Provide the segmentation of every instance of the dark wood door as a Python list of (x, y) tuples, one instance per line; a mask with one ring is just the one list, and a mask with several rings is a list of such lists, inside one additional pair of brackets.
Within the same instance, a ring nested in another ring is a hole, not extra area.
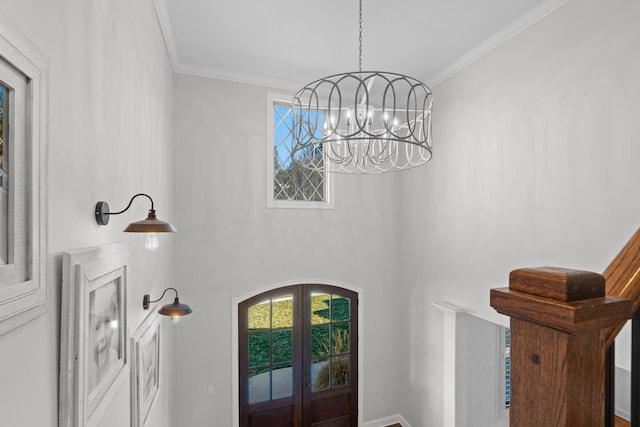
[(358, 306), (356, 293), (340, 288), (322, 285), (300, 285), (281, 288), (256, 296), (241, 303), (239, 309), (240, 427), (357, 427), (357, 384), (358, 360), (357, 332)]

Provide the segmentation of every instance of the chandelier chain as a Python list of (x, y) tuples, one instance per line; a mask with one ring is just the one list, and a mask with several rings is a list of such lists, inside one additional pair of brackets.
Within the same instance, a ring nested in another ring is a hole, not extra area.
[(359, 71), (362, 72), (362, 0), (359, 0)]

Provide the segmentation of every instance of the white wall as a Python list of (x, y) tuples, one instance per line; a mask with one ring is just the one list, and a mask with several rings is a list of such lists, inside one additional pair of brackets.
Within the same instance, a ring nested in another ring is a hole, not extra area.
[[(160, 250), (147, 254), (139, 237), (120, 232), (127, 223), (144, 218), (148, 206), (141, 199), (125, 216), (113, 218), (109, 227), (96, 226), (92, 210), (97, 200), (107, 200), (115, 210), (124, 206), (135, 192), (147, 192), (154, 197), (159, 217), (172, 219), (173, 192), (172, 131), (172, 74), (151, 0), (131, 1), (39, 0), (0, 0), (1, 20), (9, 22), (35, 43), (49, 60), (49, 205), (48, 310), (47, 314), (0, 337), (0, 408), (3, 426), (57, 427), (60, 298), (62, 277), (61, 256), (62, 251), (119, 241), (127, 242), (131, 252), (128, 315), (132, 333), (146, 314), (141, 308), (142, 295), (146, 293), (158, 294), (165, 287), (173, 284), (171, 267), (172, 245), (169, 238), (162, 240)], [(165, 327), (162, 361), (161, 390), (151, 416), (153, 426), (174, 426), (163, 419), (173, 417), (172, 391), (173, 353), (169, 350), (173, 334)], [(127, 386), (106, 416), (103, 425), (124, 425), (128, 420), (129, 392)]]
[[(364, 287), (364, 422), (400, 412), (414, 425), (442, 425), (442, 318), (430, 303), (447, 299), (485, 318), (505, 322), (488, 305), (488, 289), (507, 284), (508, 271), (521, 266), (553, 265), (602, 271), (639, 225), (638, 183), (640, 71), (640, 4), (633, 0), (579, 0), (570, 3), (435, 89), (437, 103), (434, 119), (435, 157), (428, 166), (394, 175), (338, 178), (335, 211), (267, 210), (264, 184), (267, 89), (185, 76), (172, 77), (151, 1), (0, 0), (1, 15), (28, 36), (50, 59), (49, 208), (48, 314), (0, 337), (0, 410), (5, 424), (13, 426), (57, 426), (57, 408), (61, 251), (116, 241), (128, 241), (132, 252), (128, 310), (132, 332), (146, 314), (138, 306), (144, 292), (155, 294), (173, 284), (196, 312), (173, 329), (165, 328), (161, 389), (151, 420), (152, 426), (172, 426), (171, 418), (187, 419), (181, 426), (231, 425), (231, 299), (268, 284), (299, 279), (319, 278)], [(100, 198), (119, 208), (138, 190), (152, 194), (161, 218), (173, 221), (181, 233), (163, 238), (158, 253), (144, 252), (139, 237), (121, 234), (123, 225), (146, 214), (144, 202), (106, 228), (95, 225), (91, 209)], [(115, 406), (104, 422), (115, 426), (128, 417)], [(172, 392), (174, 334), (178, 349), (175, 354), (176, 390)], [(127, 389), (116, 404), (127, 407)], [(215, 385), (215, 396), (207, 396), (207, 385)]]
[[(245, 85), (177, 74), (175, 81), (176, 147), (176, 222), (182, 227), (177, 237), (177, 273), (182, 299), (191, 305), (195, 313), (179, 324), (177, 335), (177, 415), (185, 427), (232, 426), (231, 317), (232, 299), (267, 285), (293, 280), (320, 279), (362, 287), (364, 291), (364, 339), (360, 347), (364, 355), (364, 421), (397, 413), (400, 365), (398, 324), (400, 305), (397, 297), (402, 284), (398, 279), (398, 244), (396, 232), (398, 176), (338, 176), (336, 184), (336, 208), (332, 210), (268, 209), (265, 189), (267, 140), (266, 88)], [(216, 387), (214, 396), (207, 396), (208, 385)]]
[(402, 239), (404, 303), (410, 307), (402, 321), (411, 333), (402, 340), (407, 368), (400, 382), (407, 387), (400, 411), (412, 425), (442, 425), (442, 359), (440, 351), (442, 319), (436, 309), (428, 308), (433, 301), (450, 301), (482, 317), (505, 323), (489, 306), (489, 288), (508, 286), (508, 273), (515, 268), (550, 265), (602, 272), (640, 224), (638, 191), (640, 147), (640, 84), (640, 3), (634, 0), (583, 0), (571, 2), (450, 79), (435, 87), (434, 133), (435, 147), (433, 160), (427, 166), (402, 174)]

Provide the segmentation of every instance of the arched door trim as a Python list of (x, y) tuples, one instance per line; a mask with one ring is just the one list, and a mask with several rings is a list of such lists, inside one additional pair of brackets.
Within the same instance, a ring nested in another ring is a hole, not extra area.
[(363, 382), (364, 376), (363, 362), (364, 336), (364, 288), (333, 280), (321, 279), (304, 279), (302, 280), (290, 280), (267, 285), (233, 298), (232, 299), (231, 321), (232, 327), (231, 359), (232, 365), (232, 427), (239, 427), (239, 378), (238, 325), (238, 307), (241, 302), (260, 294), (287, 286), (316, 284), (321, 285), (326, 285), (349, 290), (358, 294), (358, 344), (361, 350), (358, 354), (358, 422), (361, 426), (363, 422), (363, 398), (364, 386)]

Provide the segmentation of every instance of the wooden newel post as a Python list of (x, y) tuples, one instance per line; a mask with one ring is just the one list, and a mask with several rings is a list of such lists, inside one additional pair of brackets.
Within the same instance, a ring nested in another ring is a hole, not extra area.
[(596, 273), (548, 267), (513, 270), (510, 274), (509, 288), (492, 289), (490, 297), (491, 306), (499, 312), (511, 317), (511, 392), (510, 427), (603, 427), (605, 418), (604, 403), (606, 338), (608, 330), (623, 323), (632, 316), (633, 308), (630, 300), (605, 295), (605, 279)]

